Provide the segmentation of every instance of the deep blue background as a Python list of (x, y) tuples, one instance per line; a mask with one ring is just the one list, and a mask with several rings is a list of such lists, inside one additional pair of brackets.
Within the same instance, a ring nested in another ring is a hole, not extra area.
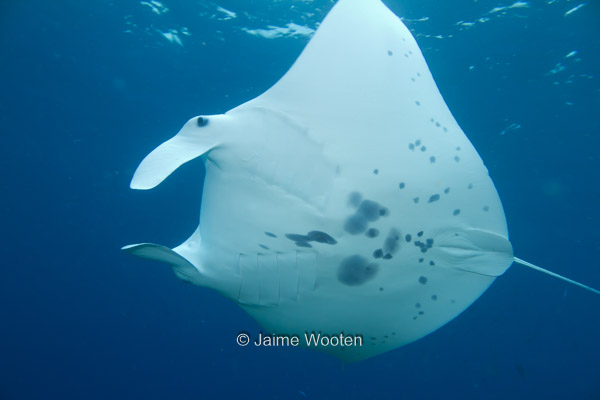
[[(170, 10), (159, 16), (137, 1), (9, 0), (0, 3), (0, 144), (2, 240), (0, 282), (0, 399), (213, 398), (314, 399), (415, 398), (555, 398), (600, 399), (600, 297), (515, 265), (468, 310), (439, 331), (408, 346), (347, 367), (329, 356), (305, 349), (240, 349), (233, 340), (240, 329), (256, 333), (260, 328), (241, 309), (214, 292), (180, 283), (166, 267), (121, 255), (120, 246), (145, 240), (172, 246), (182, 242), (197, 225), (203, 171), (201, 163), (192, 161), (153, 191), (137, 192), (127, 189), (134, 168), (149, 151), (175, 133), (193, 115), (221, 113), (265, 91), (287, 70), (307, 42), (307, 37), (267, 39), (249, 35), (241, 29), (293, 23), (315, 27), (333, 3), (329, 2), (224, 0), (218, 4), (238, 13), (238, 18), (223, 21), (213, 2), (165, 1)], [(407, 20), (453, 113), (483, 158), (503, 200), (515, 253), (520, 257), (599, 288), (600, 198), (600, 31), (598, 3), (591, 2), (569, 16), (563, 15), (579, 1), (530, 1), (530, 7), (489, 14), (490, 9), (514, 3), (483, 0), (389, 0), (385, 3)], [(191, 36), (180, 36), (184, 46), (170, 43), (155, 30), (188, 28)], [(468, 28), (455, 23), (483, 17), (491, 19)], [(549, 75), (558, 62), (565, 70)], [(522, 127), (499, 134), (512, 123)]]

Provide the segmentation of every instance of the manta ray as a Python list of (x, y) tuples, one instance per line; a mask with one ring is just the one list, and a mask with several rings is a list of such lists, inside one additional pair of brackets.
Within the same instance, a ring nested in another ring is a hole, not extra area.
[(358, 361), (408, 344), (440, 328), (469, 307), (514, 262), (537, 269), (600, 294), (593, 289), (514, 257), (501, 201), (483, 162), (444, 102), (415, 39), (402, 21), (379, 0), (338, 0), (290, 70), (265, 93), (221, 115), (200, 115), (189, 120), (178, 134), (152, 151), (136, 169), (130, 188), (144, 190), (154, 188), (185, 162), (200, 157), (206, 169), (198, 229), (182, 244), (174, 248), (148, 243), (124, 246), (125, 252), (169, 264), (179, 279), (216, 290), (238, 304), (269, 333), (297, 335), (313, 332), (325, 335), (356, 334), (365, 340), (360, 346), (315, 346), (346, 361)]

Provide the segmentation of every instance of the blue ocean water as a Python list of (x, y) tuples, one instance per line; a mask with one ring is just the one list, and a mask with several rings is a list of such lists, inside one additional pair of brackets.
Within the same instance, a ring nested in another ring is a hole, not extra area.
[[(222, 113), (266, 90), (289, 68), (333, 3), (325, 0), (241, 1), (59, 1), (25, 0), (0, 3), (0, 104), (2, 191), (0, 206), (3, 221), (0, 284), (0, 399), (211, 398), (322, 399), (338, 398), (585, 399), (600, 399), (600, 297), (519, 266), (510, 267), (472, 307), (437, 332), (402, 348), (346, 367), (331, 356), (299, 348), (239, 348), (234, 341), (238, 331), (258, 332), (261, 328), (238, 307), (214, 292), (181, 283), (167, 267), (123, 255), (120, 246), (145, 240), (175, 246), (188, 237), (198, 222), (203, 172), (201, 162), (190, 162), (153, 191), (137, 192), (127, 187), (139, 161), (193, 115)], [(384, 2), (404, 19), (416, 38), (450, 109), (484, 160), (501, 195), (516, 256), (599, 288), (599, 246), (600, 48), (599, 4), (593, 1), (545, 0), (522, 2), (495, 0), (388, 0)]]

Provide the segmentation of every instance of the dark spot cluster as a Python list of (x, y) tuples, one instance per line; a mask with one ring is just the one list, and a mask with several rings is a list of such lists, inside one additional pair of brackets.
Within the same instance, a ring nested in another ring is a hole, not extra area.
[(439, 123), (441, 122), (436, 121), (434, 118), (430, 118), (430, 122), (434, 124), (437, 128), (442, 127), (442, 128), (444, 132), (448, 132), (448, 130), (446, 126), (443, 126)]
[(315, 242), (324, 244), (333, 245), (337, 244), (336, 240), (325, 232), (317, 231), (309, 231), (307, 235), (295, 234), (285, 234), (286, 238), (295, 242), (295, 244), (299, 247), (311, 248), (313, 246), (308, 242)]
[[(367, 230), (369, 223), (377, 221), (381, 217), (385, 217), (389, 215), (389, 210), (376, 202), (371, 200), (361, 200), (362, 196), (355, 192), (350, 195), (349, 203), (353, 205), (357, 209), (355, 213), (347, 218), (344, 224), (344, 230), (353, 235), (361, 234)], [(357, 198), (356, 194), (361, 197)]]
[(420, 248), (422, 253), (426, 253), (429, 249), (433, 247), (434, 241), (434, 239), (433, 238), (429, 238), (424, 242), (418, 240), (414, 242), (414, 245)]
[(415, 151), (415, 149), (419, 149), (423, 152), (425, 152), (427, 150), (426, 146), (422, 144), (421, 140), (417, 140), (413, 143), (409, 143), (409, 148), (411, 151)]
[(397, 252), (400, 246), (401, 234), (395, 229), (391, 229), (384, 242), (383, 247), (375, 250), (372, 255), (375, 259), (381, 258), (385, 260), (389, 260), (393, 258), (393, 254)]
[[(432, 203), (440, 200), (441, 199), (441, 195), (437, 193), (430, 195), (427, 202), (430, 203)], [(414, 203), (417, 204), (420, 202), (420, 197), (414, 197), (413, 200)], [(444, 194), (449, 194), (450, 190), (450, 187), (446, 187), (448, 188), (444, 189)]]
[(378, 271), (378, 265), (374, 263), (370, 263), (363, 257), (359, 255), (353, 255), (342, 260), (338, 269), (337, 279), (340, 283), (350, 286), (359, 286), (374, 278)]

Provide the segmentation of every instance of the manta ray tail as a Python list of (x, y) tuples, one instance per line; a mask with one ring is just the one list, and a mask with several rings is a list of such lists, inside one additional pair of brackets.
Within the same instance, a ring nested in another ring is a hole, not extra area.
[(535, 265), (528, 262), (515, 257), (514, 260), (517, 263), (522, 265), (544, 273), (554, 277), (570, 283), (585, 289), (594, 293), (600, 295), (600, 291), (578, 282), (565, 277)]
[(150, 243), (143, 243), (125, 246), (121, 249), (130, 254), (143, 258), (163, 262), (169, 264), (172, 268), (177, 277), (186, 282), (197, 284), (201, 284), (203, 282), (203, 278), (199, 271), (184, 257), (168, 247)]

